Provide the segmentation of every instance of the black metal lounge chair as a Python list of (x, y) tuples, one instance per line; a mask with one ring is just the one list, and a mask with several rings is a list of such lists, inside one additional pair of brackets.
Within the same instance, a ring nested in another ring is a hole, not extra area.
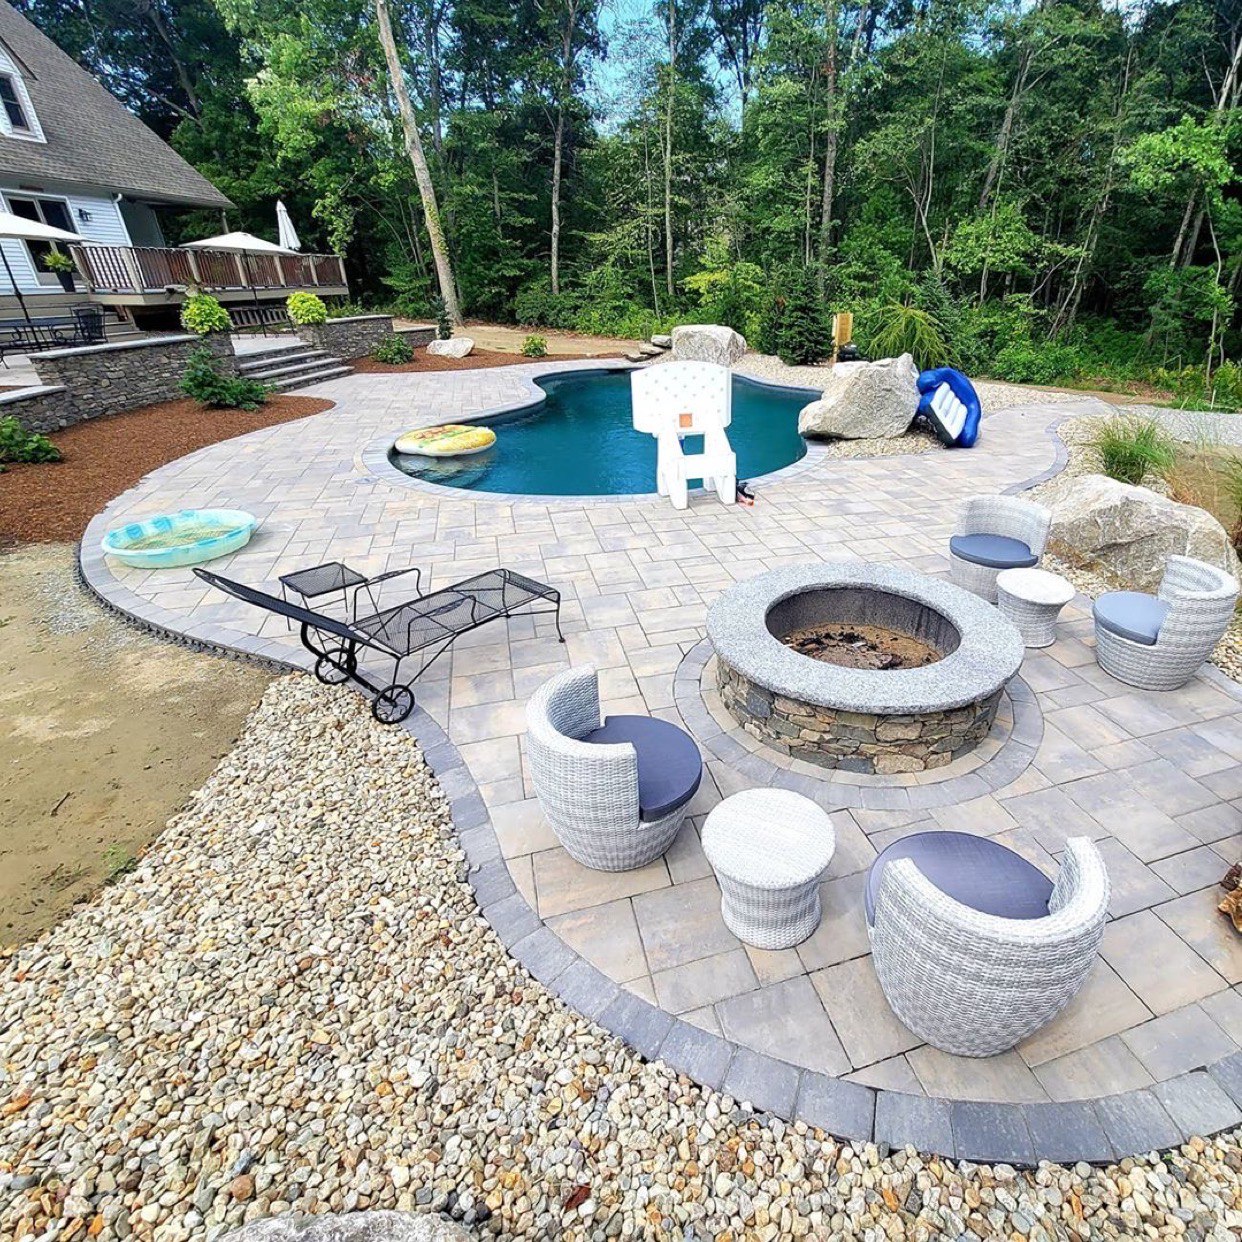
[[(407, 719), (415, 704), (412, 684), (463, 634), (531, 605), (533, 613), (554, 613), (559, 640), (565, 642), (559, 623), (560, 592), (506, 568), (491, 570), (441, 590), (386, 607), (360, 618), (356, 614), (349, 620), (340, 619), (196, 567), (194, 573), (205, 582), (241, 600), (298, 623), (302, 643), (316, 658), (314, 670), (317, 679), (329, 685), (352, 681), (373, 693), (372, 714), (380, 723), (395, 724)], [(394, 661), (391, 683), (381, 687), (359, 671), (359, 649), (373, 650)], [(424, 656), (417, 672), (407, 681), (400, 681), (402, 661), (420, 651)], [(363, 588), (397, 576), (393, 572), (360, 582)]]

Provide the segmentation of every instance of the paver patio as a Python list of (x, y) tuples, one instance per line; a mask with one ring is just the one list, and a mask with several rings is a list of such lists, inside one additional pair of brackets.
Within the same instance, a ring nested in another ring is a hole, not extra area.
[[(1242, 849), (1242, 691), (1211, 670), (1173, 694), (1138, 692), (1112, 680), (1095, 665), (1088, 603), (1081, 596), (1065, 611), (1055, 646), (1029, 651), (987, 743), (950, 767), (906, 777), (868, 777), (813, 768), (761, 747), (722, 712), (703, 630), (707, 607), (724, 586), (779, 565), (858, 557), (943, 575), (954, 508), (963, 495), (1016, 489), (1058, 464), (1054, 427), (1074, 406), (1034, 405), (989, 415), (977, 450), (864, 460), (832, 459), (815, 447), (799, 467), (759, 482), (753, 511), (700, 497), (682, 514), (657, 497), (545, 500), (433, 489), (398, 474), (378, 452), (406, 427), (451, 421), (530, 398), (532, 376), (590, 365), (578, 362), (431, 374), (348, 376), (304, 391), (336, 401), (333, 411), (207, 448), (155, 472), (96, 518), (83, 541), (83, 572), (90, 586), (123, 611), (178, 634), (304, 666), (304, 654), (284, 623), (210, 591), (184, 570), (144, 573), (103, 562), (97, 544), (107, 526), (187, 505), (247, 508), (263, 520), (249, 547), (212, 567), (254, 585), (330, 557), (372, 573), (419, 563), (435, 588), (500, 564), (554, 585), (564, 594), (562, 647), (549, 621), (518, 618), (469, 633), (416, 687), (419, 704), (443, 729), (457, 756), (443, 778), (462, 809), (464, 842), (487, 823), (521, 900), (511, 907), (510, 941), (532, 937), (540, 922), (601, 973), (567, 974), (558, 989), (592, 1017), (631, 993), (681, 1021), (652, 1026), (649, 1054), (674, 1042), (704, 1082), (726, 1077), (717, 1050), (734, 1044), (797, 1068), (781, 1080), (768, 1061), (731, 1054), (725, 1084), (776, 1111), (814, 1112), (816, 1083), (797, 1067), (888, 1091), (968, 1101), (1044, 1104), (1143, 1090), (1236, 1055), (1242, 1035), (1242, 943), (1215, 909), (1213, 886)], [(860, 895), (866, 867), (892, 839), (934, 826), (994, 836), (1053, 875), (1067, 835), (1096, 838), (1113, 882), (1112, 918), (1092, 980), (1066, 1012), (1011, 1053), (982, 1061), (951, 1057), (921, 1043), (891, 1015), (871, 968)], [(612, 874), (582, 869), (557, 845), (534, 800), (522, 752), (525, 699), (554, 671), (587, 661), (598, 666), (605, 712), (653, 713), (689, 727), (703, 750), (708, 772), (683, 832), (666, 858), (635, 872)], [(832, 811), (839, 846), (823, 886), (824, 923), (801, 947), (773, 954), (743, 947), (727, 929), (697, 831), (720, 796), (765, 783), (798, 789)], [(983, 1134), (991, 1114), (964, 1112), (953, 1123)], [(511, 901), (484, 851), (481, 860), (500, 901)], [(1148, 1095), (1165, 1125), (1175, 1107)]]

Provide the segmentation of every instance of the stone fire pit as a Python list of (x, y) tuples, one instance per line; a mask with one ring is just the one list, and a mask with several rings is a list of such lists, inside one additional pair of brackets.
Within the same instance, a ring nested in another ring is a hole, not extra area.
[[(1025, 649), (1014, 626), (983, 600), (946, 582), (903, 569), (864, 563), (838, 563), (780, 568), (727, 589), (709, 609), (707, 629), (717, 657), (717, 685), (726, 708), (755, 738), (788, 754), (824, 766), (869, 773), (917, 772), (943, 766), (976, 746), (990, 731), (1006, 683), (1019, 670)], [(897, 634), (896, 648), (919, 645), (930, 650), (930, 662), (907, 668), (848, 667), (805, 655), (788, 645), (790, 641), (806, 646), (805, 635), (819, 627), (828, 627), (835, 633), (855, 627), (869, 640), (886, 631)]]

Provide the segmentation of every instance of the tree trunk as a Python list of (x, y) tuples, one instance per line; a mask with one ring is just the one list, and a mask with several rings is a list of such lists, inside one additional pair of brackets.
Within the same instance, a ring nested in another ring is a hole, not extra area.
[(387, 0), (375, 0), (377, 26), (400, 116), (406, 152), (413, 169), (423, 208), (426, 228), (432, 251), (440, 294), (450, 319), (457, 324), (463, 322), (453, 272), (441, 221), (438, 203), (394, 38)]
[(558, 108), (554, 142), (554, 155), (551, 206), (551, 290), (553, 295), (560, 295), (560, 272), (559, 268), (561, 223), (560, 218), (560, 206), (564, 120), (564, 108)]
[(995, 142), (993, 154), (986, 172), (984, 184), (978, 202), (978, 209), (981, 213), (988, 207), (1006, 161), (1018, 108), (1026, 87), (1033, 57), (1030, 43), (1024, 43), (1019, 59), (1017, 73)]
[(578, 9), (577, 0), (571, 0), (566, 8), (565, 27), (562, 33), (562, 74), (558, 97), (554, 138), (554, 156), (551, 201), (551, 246), (550, 273), (551, 291), (556, 296), (560, 291), (560, 245), (561, 223), (560, 210), (563, 173), (564, 132), (566, 103), (573, 85), (574, 47)]
[(676, 23), (675, 10), (676, 0), (669, 0), (668, 27), (669, 65), (665, 119), (664, 181), (664, 207), (666, 282), (666, 293), (671, 300), (675, 295), (672, 193), (673, 121), (676, 87)]
[(828, 129), (825, 140), (825, 154), (818, 245), (818, 282), (821, 297), (824, 291), (828, 255), (830, 246), (835, 192), (835, 178), (838, 143), (837, 74), (837, 40), (839, 12), (837, 0), (829, 0), (826, 9), (827, 60), (824, 67), (825, 93), (827, 104)]

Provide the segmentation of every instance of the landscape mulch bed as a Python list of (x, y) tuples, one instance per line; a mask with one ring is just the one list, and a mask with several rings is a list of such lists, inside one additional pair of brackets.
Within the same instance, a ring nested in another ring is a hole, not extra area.
[(190, 399), (167, 402), (85, 422), (50, 436), (65, 458), (59, 464), (9, 465), (0, 476), (0, 545), (79, 540), (88, 523), (109, 501), (154, 469), (202, 447), (272, 425), (297, 420), (333, 408), (331, 400), (282, 394), (255, 411), (205, 409)]
[[(411, 363), (395, 365), (381, 363), (369, 357), (352, 360), (351, 365), (356, 372), (377, 374), (398, 373), (420, 373), (480, 369), (549, 361), (581, 361), (582, 357), (578, 355), (559, 355), (549, 354), (542, 358), (528, 358), (518, 354), (499, 351), (475, 350), (465, 358), (459, 359), (427, 354), (424, 349), (420, 349)], [(624, 356), (617, 353), (616, 358)]]

